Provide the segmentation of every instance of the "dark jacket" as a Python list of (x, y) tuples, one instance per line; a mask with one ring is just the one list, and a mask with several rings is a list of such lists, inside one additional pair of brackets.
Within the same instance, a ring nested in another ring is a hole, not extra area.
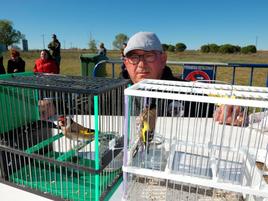
[(100, 48), (98, 51), (98, 55), (106, 56), (107, 51), (105, 47), (104, 48)]
[(61, 46), (60, 42), (56, 39), (55, 40), (51, 42), (48, 44), (48, 48), (51, 50), (51, 54), (53, 58), (58, 57), (60, 56), (60, 52)]
[(10, 73), (25, 72), (25, 61), (20, 57), (19, 56), (17, 60), (9, 59), (8, 62), (7, 68), (7, 72)]
[(5, 74), (6, 73), (5, 70), (3, 63), (3, 56), (0, 55), (0, 74)]
[[(202, 103), (197, 102), (181, 101), (164, 100), (154, 99), (148, 98), (147, 102), (149, 107), (152, 108), (158, 107), (158, 116), (174, 116), (195, 117), (212, 117), (213, 115), (214, 108), (214, 104)], [(179, 78), (174, 77), (173, 73), (169, 67), (165, 66), (161, 79), (162, 80), (184, 81), (186, 81)], [(135, 101), (136, 112), (135, 113), (136, 115), (140, 113), (140, 106), (143, 105), (140, 101), (145, 101), (141, 98), (136, 98)], [(127, 70), (123, 70), (125, 71), (122, 71), (122, 77), (128, 79), (129, 79), (129, 76)], [(181, 94), (186, 94), (182, 92)]]

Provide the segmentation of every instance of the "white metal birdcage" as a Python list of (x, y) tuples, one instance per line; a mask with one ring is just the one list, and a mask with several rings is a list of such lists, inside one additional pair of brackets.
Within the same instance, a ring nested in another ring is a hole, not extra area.
[(26, 189), (35, 190), (40, 193), (49, 194), (55, 199), (74, 200), (98, 200), (107, 199), (111, 190), (120, 179), (122, 172), (121, 168), (122, 164), (123, 128), (124, 119), (123, 114), (123, 91), (127, 86), (128, 80), (98, 78), (90, 79), (86, 77), (27, 73), (1, 76), (0, 81), (0, 166), (1, 178), (10, 183), (21, 186)]
[(126, 107), (125, 124), (124, 159), (123, 171), (124, 175), (124, 199), (129, 200), (243, 200), (268, 200), (268, 162), (267, 158), (268, 126), (268, 89), (260, 87), (236, 86), (195, 82), (185, 82), (154, 80), (144, 80), (125, 90), (125, 103)]

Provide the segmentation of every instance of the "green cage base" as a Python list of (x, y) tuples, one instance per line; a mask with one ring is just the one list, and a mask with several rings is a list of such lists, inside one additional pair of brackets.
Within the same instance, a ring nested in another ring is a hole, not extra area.
[[(69, 168), (64, 167), (60, 167), (54, 164), (38, 160), (32, 160), (30, 164), (26, 165), (22, 168), (10, 176), (10, 181), (14, 183), (36, 189), (41, 191), (64, 199), (76, 201), (82, 201), (95, 200), (95, 191), (96, 187), (95, 182), (95, 174), (87, 173)], [(99, 189), (101, 194), (106, 190), (105, 187), (108, 187), (118, 176), (122, 172), (121, 168), (119, 169), (107, 172), (103, 171), (100, 175)], [(81, 164), (88, 167), (94, 167), (94, 161), (77, 157), (76, 157), (71, 159), (72, 161), (76, 160), (76, 164)], [(50, 152), (47, 156), (52, 158), (56, 158), (60, 157), (60, 153)]]

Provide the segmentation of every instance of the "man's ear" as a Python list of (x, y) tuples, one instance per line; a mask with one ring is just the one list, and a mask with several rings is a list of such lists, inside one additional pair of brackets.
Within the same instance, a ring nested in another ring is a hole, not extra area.
[(123, 62), (127, 69), (128, 65), (130, 65), (130, 64), (126, 58), (124, 58)]
[(166, 66), (167, 59), (167, 55), (166, 52), (163, 52), (161, 55), (161, 60), (163, 68)]

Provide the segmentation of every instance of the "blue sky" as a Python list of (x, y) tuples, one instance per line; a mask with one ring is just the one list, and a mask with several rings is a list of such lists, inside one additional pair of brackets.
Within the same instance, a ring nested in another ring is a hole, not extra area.
[(257, 45), (257, 49), (262, 50), (268, 50), (268, 0), (169, 0), (136, 0), (132, 1), (106, 0), (46, 0), (42, 1), (38, 0), (17, 0), (7, 1), (1, 0), (1, 6), (0, 19), (7, 19), (12, 21), (14, 28), (26, 35), (30, 49), (43, 49), (43, 33), (46, 47), (51, 38), (51, 34), (56, 33), (63, 47), (68, 48), (72, 47), (87, 48), (90, 36), (98, 42), (96, 43), (104, 42), (108, 49), (112, 49), (112, 43), (118, 33), (123, 33), (130, 36), (139, 31), (151, 31), (156, 33), (159, 37), (162, 43), (170, 44), (174, 45), (179, 42), (185, 43), (188, 49), (199, 49), (201, 45), (209, 43), (215, 43), (219, 45), (227, 43), (235, 45), (244, 46), (252, 44)]

